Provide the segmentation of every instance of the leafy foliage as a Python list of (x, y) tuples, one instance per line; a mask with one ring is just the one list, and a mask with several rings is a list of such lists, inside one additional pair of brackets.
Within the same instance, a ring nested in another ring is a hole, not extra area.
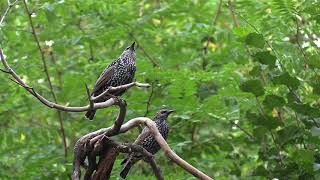
[[(111, 60), (117, 58), (124, 48), (135, 40), (138, 44), (136, 81), (147, 82), (153, 85), (153, 92), (148, 106), (151, 89), (147, 90), (132, 88), (122, 97), (128, 101), (128, 118), (146, 115), (151, 118), (157, 110), (163, 106), (175, 108), (177, 112), (168, 120), (171, 127), (168, 143), (181, 157), (216, 179), (319, 179), (320, 159), (319, 152), (320, 100), (319, 55), (320, 39), (319, 35), (320, 9), (319, 2), (312, 0), (305, 1), (286, 0), (262, 1), (240, 0), (234, 1), (234, 12), (223, 2), (216, 23), (211, 25), (219, 1), (188, 0), (176, 1), (95, 1), (61, 1), (44, 0), (27, 2), (46, 58), (59, 103), (77, 106), (87, 103), (85, 84), (93, 85), (98, 75)], [(61, 134), (56, 112), (44, 106), (9, 79), (7, 74), (1, 73), (0, 96), (0, 179), (68, 179), (72, 168), (72, 153), (74, 142), (84, 134), (111, 125), (117, 114), (117, 108), (99, 110), (94, 121), (86, 121), (81, 113), (63, 113), (68, 149), (68, 156), (65, 163)], [(30, 84), (45, 97), (51, 97), (36, 44), (30, 31), (29, 23), (22, 2), (18, 2), (11, 10), (0, 30), (0, 44), (13, 68)], [(190, 175), (168, 161), (161, 151), (156, 157), (166, 179), (190, 179)], [(149, 179), (153, 176), (149, 166), (142, 162), (134, 167), (129, 175), (133, 179)], [(116, 139), (120, 141), (133, 141), (139, 132), (132, 131)], [(115, 165), (112, 178), (117, 178), (121, 167), (119, 159)], [(7, 1), (0, 1), (1, 17), (7, 7)], [(159, 66), (153, 66), (153, 60)]]

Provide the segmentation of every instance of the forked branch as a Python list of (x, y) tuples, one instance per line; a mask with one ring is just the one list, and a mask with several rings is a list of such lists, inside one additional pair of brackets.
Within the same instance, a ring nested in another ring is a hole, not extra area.
[[(112, 98), (104, 102), (98, 103), (93, 103), (91, 108), (90, 105), (91, 104), (89, 104), (85, 106), (74, 107), (61, 105), (62, 104), (55, 103), (47, 99), (34, 90), (35, 89), (24, 82), (20, 77), (9, 65), (7, 61), (4, 57), (2, 49), (0, 49), (0, 58), (4, 68), (2, 71), (11, 75), (15, 82), (21, 86), (32, 95), (37, 98), (40, 102), (50, 108), (53, 108), (61, 111), (72, 112), (82, 112), (87, 111), (91, 109), (100, 109), (112, 106), (116, 103), (116, 100)], [(106, 94), (113, 91), (118, 90), (125, 90), (135, 86), (142, 87), (150, 87), (150, 85), (148, 84), (141, 83), (137, 82), (134, 82), (120, 86), (108, 88), (103, 94)], [(92, 97), (94, 98), (91, 100), (95, 100), (103, 96), (98, 95), (100, 96), (96, 97)]]
[[(213, 179), (207, 175), (191, 165), (187, 162), (178, 156), (169, 146), (158, 130), (154, 121), (146, 117), (138, 117), (130, 120), (126, 123), (121, 126), (118, 131), (113, 131), (115, 125), (108, 128), (104, 128), (88, 134), (82, 137), (76, 142), (74, 152), (74, 170), (73, 174), (78, 176), (80, 173), (80, 165), (84, 165), (84, 161), (90, 152), (90, 148), (88, 148), (88, 143), (91, 147), (102, 138), (107, 137), (111, 137), (118, 134), (126, 132), (133, 128), (143, 124), (148, 127), (163, 151), (167, 157), (191, 174), (200, 179), (209, 180)], [(119, 113), (118, 118), (115, 122), (119, 122), (119, 117), (121, 113)], [(78, 178), (73, 178), (76, 179)]]

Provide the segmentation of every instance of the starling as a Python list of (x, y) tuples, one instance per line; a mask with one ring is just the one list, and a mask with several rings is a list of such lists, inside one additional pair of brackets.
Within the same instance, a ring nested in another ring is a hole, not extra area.
[[(144, 148), (149, 152), (154, 155), (160, 148), (159, 144), (158, 144), (150, 131), (148, 127), (145, 127), (140, 134), (133, 144), (142, 146)], [(157, 113), (154, 118), (154, 122), (156, 123), (156, 126), (164, 139), (168, 139), (167, 138), (169, 132), (169, 128), (167, 123), (166, 120), (170, 113), (174, 112), (174, 110), (163, 109), (158, 112)], [(143, 157), (141, 153), (133, 152), (129, 154), (128, 154), (125, 159), (120, 163), (125, 167), (121, 170), (120, 175), (122, 178), (126, 178), (127, 175), (131, 167), (138, 161), (142, 159), (143, 159)]]
[[(135, 42), (133, 42), (133, 44), (125, 49), (118, 59), (114, 60), (111, 64), (107, 66), (98, 79), (95, 84), (94, 89), (91, 95), (93, 96), (97, 96), (104, 92), (107, 88), (111, 86), (114, 87), (130, 83), (133, 81), (136, 69), (136, 61), (135, 46)], [(112, 94), (107, 95), (104, 97), (95, 102), (95, 103), (99, 102), (103, 102), (111, 98), (111, 96), (120, 96), (126, 91), (124, 90), (116, 92), (112, 92)], [(96, 112), (96, 110), (89, 110), (85, 115), (88, 119), (92, 120), (93, 119)]]

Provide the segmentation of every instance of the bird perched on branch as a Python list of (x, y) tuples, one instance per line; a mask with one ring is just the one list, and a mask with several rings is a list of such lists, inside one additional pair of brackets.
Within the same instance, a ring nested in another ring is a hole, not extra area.
[[(154, 155), (160, 148), (159, 144), (157, 142), (150, 131), (148, 127), (145, 127), (140, 134), (133, 144), (142, 146), (144, 148), (149, 152)], [(160, 133), (164, 139), (167, 139), (169, 131), (169, 127), (166, 121), (167, 118), (174, 110), (163, 109), (156, 113), (156, 114), (154, 118), (154, 121)], [(135, 152), (131, 152), (133, 153), (128, 154), (124, 160), (120, 163), (124, 166), (120, 173), (120, 176), (125, 179), (130, 169), (135, 163), (143, 158), (142, 154)]]
[[(95, 84), (94, 89), (92, 93), (92, 96), (97, 96), (104, 92), (107, 88), (111, 86), (114, 87), (130, 83), (133, 81), (136, 69), (136, 61), (135, 46), (135, 42), (133, 42), (133, 44), (125, 49), (118, 59), (114, 60), (110, 65), (108, 65), (97, 80)], [(109, 99), (113, 96), (121, 96), (125, 91), (126, 90), (121, 90), (123, 91), (112, 92), (112, 94), (107, 95), (101, 99), (97, 100), (95, 103), (99, 102), (103, 102)], [(92, 120), (95, 116), (96, 110), (89, 110), (85, 115), (88, 119)]]

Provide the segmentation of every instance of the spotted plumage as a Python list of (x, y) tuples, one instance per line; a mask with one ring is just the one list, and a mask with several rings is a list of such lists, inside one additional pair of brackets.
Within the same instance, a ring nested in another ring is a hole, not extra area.
[[(92, 93), (93, 96), (97, 96), (104, 92), (108, 87), (112, 86), (114, 87), (130, 83), (133, 81), (136, 69), (136, 61), (135, 46), (134, 48), (135, 43), (133, 43), (133, 44), (125, 49), (118, 59), (117, 59), (107, 66), (98, 79), (95, 84), (94, 89)], [(88, 119), (92, 120), (93, 119), (96, 112), (96, 110), (89, 110), (85, 115)], [(117, 96), (118, 96), (122, 95), (125, 91), (124, 89), (123, 91), (113, 92), (112, 95)], [(111, 97), (109, 96), (105, 96), (104, 98), (100, 99), (94, 103), (106, 101)]]
[[(145, 127), (140, 134), (133, 144), (142, 146), (144, 148), (149, 152), (154, 155), (160, 148), (159, 144), (156, 141), (152, 134), (149, 130), (149, 128)], [(170, 113), (175, 112), (172, 110), (163, 109), (158, 112), (154, 118), (154, 121), (160, 133), (164, 139), (167, 139), (169, 131), (169, 127), (166, 121), (166, 120)], [(121, 164), (124, 166), (120, 174), (121, 177), (124, 178), (126, 177), (130, 169), (135, 163), (143, 158), (142, 154), (135, 152), (131, 152), (133, 153), (128, 154)]]

